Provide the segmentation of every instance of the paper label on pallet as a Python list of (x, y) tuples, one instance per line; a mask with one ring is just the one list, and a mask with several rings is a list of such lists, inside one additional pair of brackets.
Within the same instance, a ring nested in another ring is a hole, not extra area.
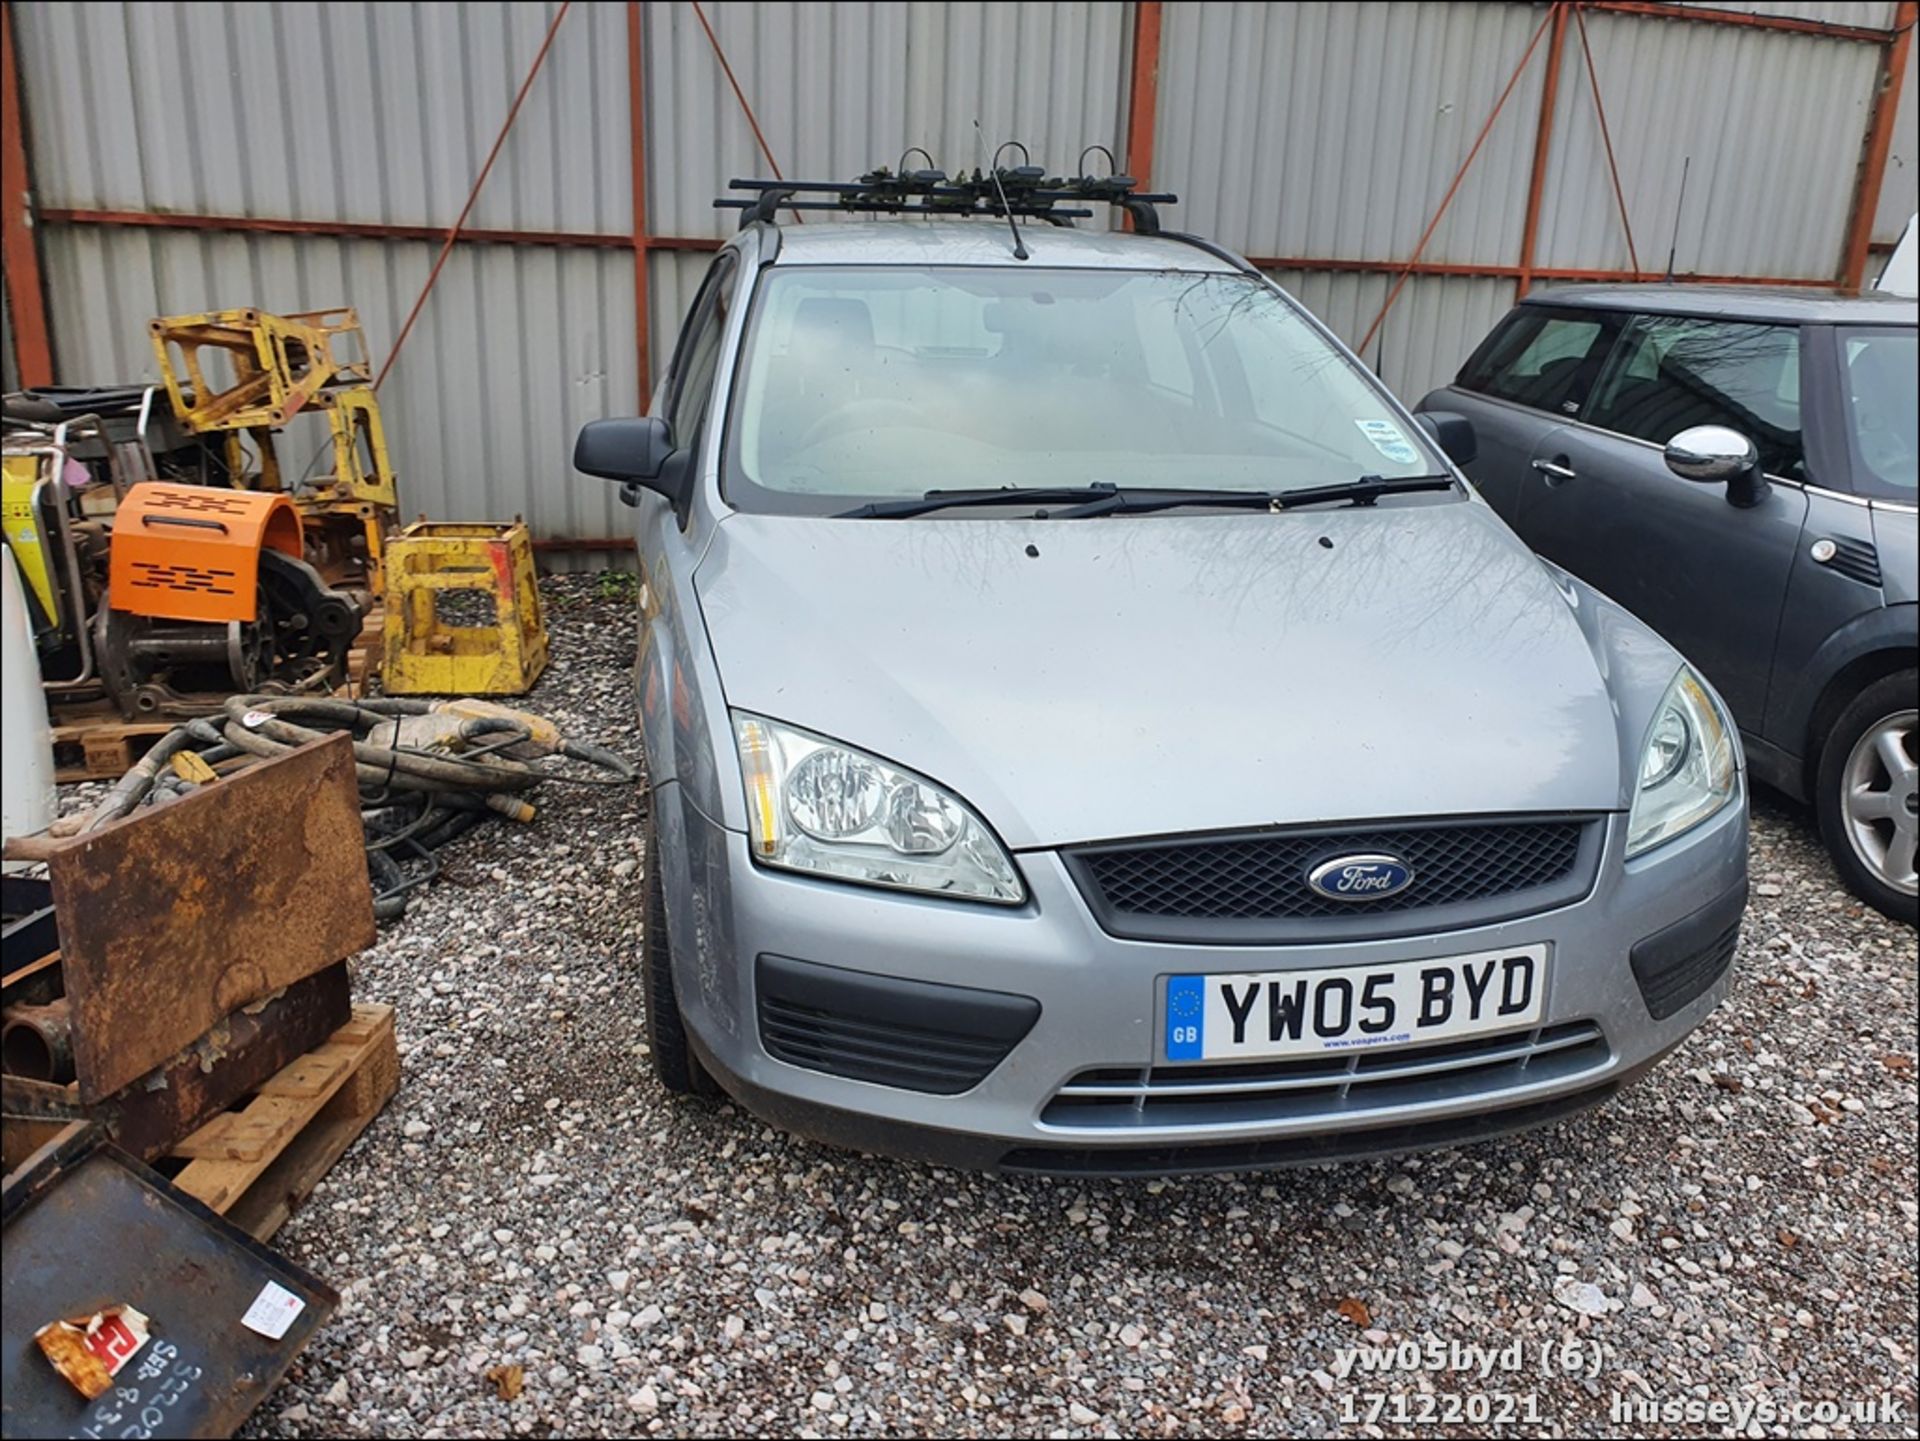
[(298, 1296), (276, 1283), (269, 1281), (264, 1286), (241, 1319), (243, 1326), (276, 1341), (283, 1338), (296, 1318), (304, 1308), (305, 1302)]

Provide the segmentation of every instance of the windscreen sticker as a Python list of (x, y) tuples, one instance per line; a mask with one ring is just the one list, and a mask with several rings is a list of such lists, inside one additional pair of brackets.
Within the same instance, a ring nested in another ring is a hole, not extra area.
[(1402, 432), (1392, 422), (1382, 419), (1356, 419), (1354, 423), (1377, 450), (1388, 459), (1397, 463), (1410, 464), (1417, 462), (1418, 453)]

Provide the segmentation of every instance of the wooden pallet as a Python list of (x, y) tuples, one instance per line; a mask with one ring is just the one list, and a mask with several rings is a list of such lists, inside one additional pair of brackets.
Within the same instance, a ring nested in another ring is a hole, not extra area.
[(399, 1064), (391, 1005), (355, 1004), (351, 1019), (320, 1047), (283, 1068), (241, 1106), (215, 1117), (172, 1148), (171, 1159), (184, 1163), (171, 1178), (174, 1184), (264, 1242), (284, 1223), (397, 1090)]
[(347, 680), (333, 692), (338, 697), (356, 698), (367, 694), (369, 684), (379, 679), (384, 648), (384, 606), (377, 603), (366, 618), (347, 655)]
[(180, 722), (166, 719), (127, 722), (113, 706), (100, 703), (88, 706), (55, 709), (51, 729), (57, 783), (119, 779), (163, 736)]

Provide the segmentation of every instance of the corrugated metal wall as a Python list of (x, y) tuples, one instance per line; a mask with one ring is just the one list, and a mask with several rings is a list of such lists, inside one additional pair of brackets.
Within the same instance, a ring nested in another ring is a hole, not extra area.
[[(1677, 272), (1831, 278), (1844, 242), (1858, 165), (1882, 62), (1878, 48), (1852, 41), (1726, 26), (1654, 24), (1626, 15), (1594, 14), (1585, 21), (1641, 266), (1662, 270), (1678, 217)], [(1557, 103), (1553, 155), (1541, 214), (1540, 258), (1545, 265), (1624, 269), (1630, 256), (1611, 186), (1590, 81), (1575, 35), (1569, 42)]]
[[(431, 227), (451, 222), (557, 6), (541, 3), (14, 4), (37, 205), (44, 211), (150, 212)], [(1408, 257), (1546, 11), (1537, 3), (1248, 3), (1165, 5), (1153, 182), (1183, 194), (1178, 222), (1275, 263), (1275, 274), (1348, 339), (1365, 334), (1393, 282), (1388, 269), (1328, 270), (1303, 261), (1390, 262)], [(626, 5), (576, 4), (469, 223), (480, 230), (584, 233), (601, 245), (459, 244), (383, 394), (407, 509), (462, 516), (523, 514), (548, 538), (617, 536), (626, 514), (566, 464), (573, 432), (584, 418), (631, 411), (639, 387), (633, 257)], [(845, 177), (922, 144), (949, 170), (984, 161), (983, 143), (1017, 135), (1056, 171), (1095, 141), (1124, 154), (1135, 7), (1123, 1), (832, 3), (709, 3), (706, 11), (786, 173)], [(1642, 266), (1662, 267), (1678, 210), (1680, 269), (1818, 277), (1835, 274), (1880, 58), (1872, 43), (1595, 13), (1586, 18)], [(376, 358), (386, 354), (438, 248), (430, 240), (248, 234), (53, 221), (38, 230), (60, 379), (111, 382), (154, 375), (143, 327), (149, 316), (254, 303), (274, 310), (356, 304)], [(644, 4), (648, 229), (660, 236), (719, 239), (733, 224), (710, 204), (728, 177), (767, 169), (690, 4)], [(1577, 36), (1568, 34), (1537, 246), (1544, 266), (1617, 267), (1628, 262)], [(1516, 264), (1546, 63), (1541, 43), (1422, 259), (1468, 267)], [(1419, 274), (1409, 282), (1367, 356), (1410, 399), (1445, 377), (1514, 298), (1512, 276)], [(695, 249), (654, 248), (647, 257), (654, 366), (664, 361), (708, 257)], [(1916, 203), (1915, 84), (1908, 78), (1875, 236), (1890, 242)], [(1892, 2), (1732, 7), (1870, 28), (1892, 23)], [(304, 466), (310, 446), (296, 434), (282, 461)], [(1685, 156), (1694, 157), (1683, 207), (1677, 187)]]
[(1904, 83), (1901, 90), (1886, 176), (1874, 225), (1875, 244), (1893, 244), (1920, 203), (1920, 43), (1909, 49)]
[[(1268, 4), (1247, 2), (1168, 6), (1153, 179), (1183, 195), (1182, 221), (1257, 258), (1384, 261), (1408, 258), (1545, 16), (1544, 6), (1497, 3)], [(1854, 40), (1595, 13), (1584, 17), (1641, 268), (1663, 270), (1677, 215), (1679, 272), (1829, 278), (1837, 269), (1880, 64), (1880, 48)], [(1626, 269), (1630, 261), (1577, 29), (1568, 27), (1535, 258), (1545, 268)], [(1549, 52), (1543, 37), (1421, 258), (1435, 264), (1513, 266), (1517, 260)], [(1365, 356), (1409, 400), (1445, 379), (1516, 296), (1514, 280), (1421, 274), (1409, 282)], [(1368, 332), (1394, 277), (1280, 266), (1274, 274), (1352, 344)], [(1883, 194), (1877, 238), (1891, 241), (1915, 202), (1911, 92)], [(1892, 4), (1732, 6), (1737, 9), (1877, 28), (1892, 22)], [(1683, 208), (1679, 180), (1690, 155)]]

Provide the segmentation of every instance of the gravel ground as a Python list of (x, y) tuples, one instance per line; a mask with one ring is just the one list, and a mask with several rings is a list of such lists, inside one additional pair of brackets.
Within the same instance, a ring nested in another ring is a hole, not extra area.
[[(1766, 800), (1756, 805), (1753, 899), (1731, 998), (1656, 1075), (1604, 1110), (1517, 1140), (1393, 1161), (1236, 1178), (1123, 1183), (984, 1178), (837, 1152), (775, 1132), (735, 1108), (671, 1101), (647, 1075), (636, 972), (642, 800), (620, 791), (551, 787), (532, 831), (492, 826), (446, 853), (447, 876), (358, 961), (357, 996), (396, 1004), (405, 1072), (397, 1097), (275, 1242), (342, 1292), (342, 1308), (247, 1427), (246, 1435), (1025, 1434), (1401, 1433), (1480, 1391), (1528, 1434), (1711, 1434), (1731, 1426), (1615, 1420), (1612, 1398), (1786, 1405), (1896, 1398), (1905, 1412), (1884, 1424), (1750, 1424), (1749, 1434), (1912, 1435), (1916, 1403), (1916, 937), (1844, 895), (1801, 814)], [(619, 576), (549, 581), (555, 662), (531, 703), (571, 730), (633, 754), (631, 598)], [(1523, 1348), (1524, 1374), (1341, 1368), (1345, 1348), (1413, 1342)], [(521, 1366), (525, 1390), (505, 1400), (489, 1370)], [(1542, 1349), (1580, 1376), (1537, 1374)]]

